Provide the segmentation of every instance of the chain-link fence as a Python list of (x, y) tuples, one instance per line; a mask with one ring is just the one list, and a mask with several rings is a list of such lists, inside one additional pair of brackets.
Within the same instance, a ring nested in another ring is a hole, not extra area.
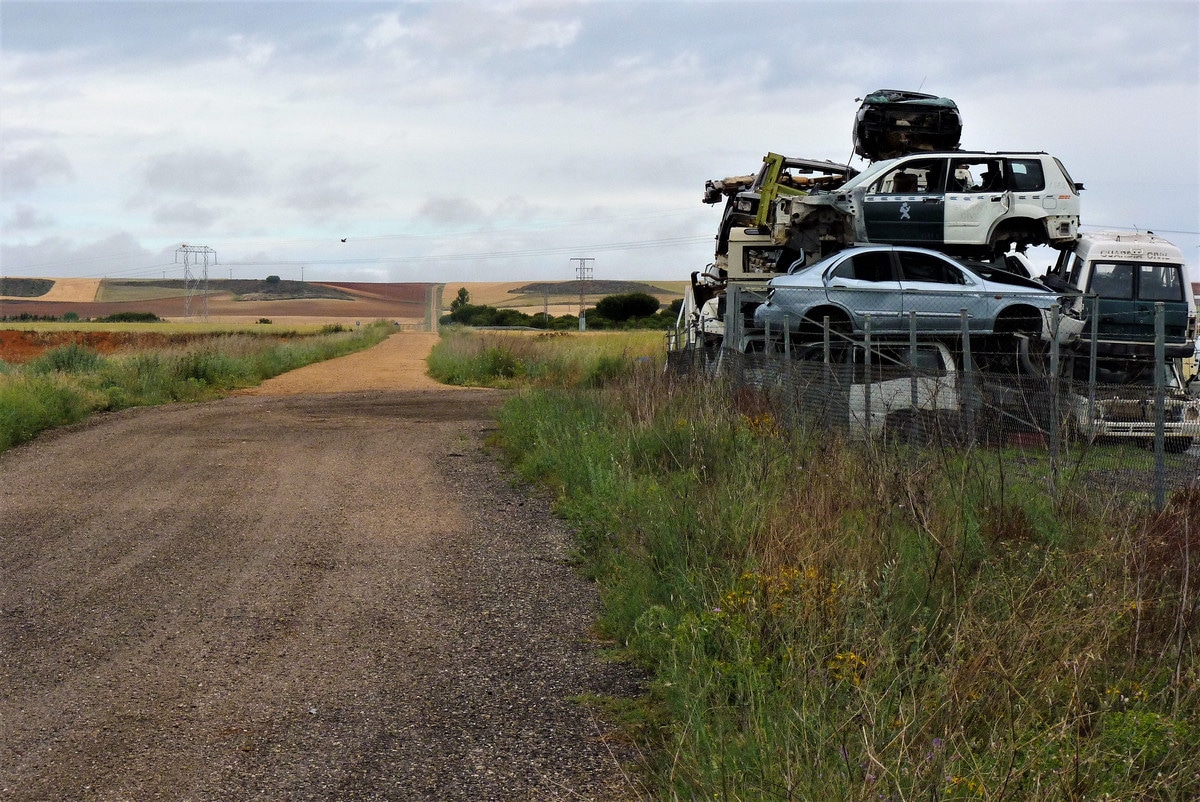
[(691, 330), (674, 333), (669, 344), (669, 367), (677, 372), (709, 374), (736, 392), (756, 391), (770, 403), (780, 421), (792, 429), (810, 429), (872, 444), (900, 443), (953, 448), (988, 448), (1000, 459), (1040, 464), (1052, 493), (1070, 487), (1137, 497), (1161, 507), (1168, 491), (1191, 484), (1200, 472), (1200, 402), (1186, 387), (1181, 355), (1188, 352), (1160, 304), (1119, 314), (1091, 314), (1082, 320), (1062, 314), (1058, 299), (1044, 293), (990, 293), (982, 297), (951, 293), (903, 292), (892, 298), (881, 292), (839, 288), (839, 304), (830, 304), (825, 291), (774, 289), (768, 314), (757, 310), (768, 298), (764, 287), (729, 286), (723, 320), (692, 320)]

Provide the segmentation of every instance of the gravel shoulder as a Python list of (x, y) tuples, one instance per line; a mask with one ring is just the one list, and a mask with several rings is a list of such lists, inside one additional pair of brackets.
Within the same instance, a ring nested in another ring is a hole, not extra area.
[[(582, 694), (634, 695), (639, 680), (629, 667), (608, 662), (590, 632), (597, 592), (568, 566), (570, 534), (551, 515), (544, 499), (515, 485), (484, 445), (501, 392), (444, 389), (395, 366), (432, 346), (417, 335), (395, 335), (374, 350), (290, 374), (291, 380), (218, 402), (125, 411), (45, 436), (0, 456), (0, 793), (4, 800), (605, 800), (642, 798), (626, 771), (631, 749), (574, 698)], [(331, 376), (347, 366), (358, 383), (335, 393)], [(362, 379), (374, 370), (394, 383), (386, 388)]]

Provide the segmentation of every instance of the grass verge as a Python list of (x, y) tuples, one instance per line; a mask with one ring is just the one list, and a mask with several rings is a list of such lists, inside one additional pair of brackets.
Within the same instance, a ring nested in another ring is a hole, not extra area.
[[(516, 394), (501, 412), (500, 439), (521, 475), (554, 488), (558, 509), (578, 531), (580, 565), (601, 587), (604, 631), (654, 674), (651, 694), (636, 716), (660, 798), (721, 800), (1096, 799), (1182, 800), (1200, 798), (1200, 673), (1194, 660), (1200, 577), (1197, 559), (1200, 492), (1178, 492), (1161, 514), (1149, 515), (1067, 485), (1051, 498), (1038, 477), (1012, 468), (1027, 457), (996, 452), (882, 447), (840, 442), (825, 431), (788, 430), (757, 400), (706, 381), (685, 381), (629, 359), (598, 389), (586, 389), (588, 368), (572, 370), (572, 390), (537, 386)], [(483, 338), (458, 352), (463, 361), (480, 360), (492, 341)], [(524, 376), (544, 376), (537, 365), (524, 363)]]
[(28, 440), (43, 430), (77, 422), (95, 412), (181, 401), (208, 400), (236, 388), (256, 385), (266, 379), (305, 365), (357, 351), (381, 341), (394, 330), (383, 322), (352, 331), (329, 330), (325, 333), (299, 336), (290, 331), (286, 339), (241, 333), (231, 333), (180, 346), (105, 358), (85, 346), (71, 344), (52, 349), (23, 366), (0, 363), (0, 451)]

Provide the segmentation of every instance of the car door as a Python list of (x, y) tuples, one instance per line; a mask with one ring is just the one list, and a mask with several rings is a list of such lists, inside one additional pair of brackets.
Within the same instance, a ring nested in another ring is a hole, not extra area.
[(915, 312), (917, 330), (921, 333), (946, 333), (953, 334), (961, 332), (961, 310), (967, 310), (970, 331), (989, 331), (992, 327), (989, 299), (980, 280), (947, 258), (928, 253), (902, 251), (897, 254), (900, 268), (900, 282), (903, 289), (903, 313), (906, 323), (910, 312)]
[(851, 253), (828, 270), (824, 278), (827, 299), (850, 311), (855, 329), (861, 331), (869, 315), (873, 332), (895, 332), (899, 328), (903, 309), (903, 290), (896, 273), (892, 252), (888, 250), (869, 250)]
[(960, 245), (988, 245), (990, 234), (996, 222), (1007, 215), (1011, 202), (1004, 159), (976, 157), (952, 160), (945, 196), (945, 243)]
[(919, 158), (901, 159), (898, 164), (866, 188), (861, 205), (865, 232), (869, 242), (916, 245), (942, 242), (945, 216), (945, 177), (947, 161), (943, 158)]

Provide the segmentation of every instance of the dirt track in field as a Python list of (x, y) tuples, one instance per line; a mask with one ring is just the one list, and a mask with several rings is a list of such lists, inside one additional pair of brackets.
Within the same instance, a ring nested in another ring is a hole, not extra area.
[(0, 455), (0, 800), (555, 800), (639, 798), (622, 767), (630, 751), (589, 709), (572, 700), (582, 694), (633, 694), (638, 684), (630, 669), (603, 661), (589, 632), (596, 594), (567, 564), (570, 538), (540, 498), (516, 487), (483, 446), (501, 393), (440, 388), (422, 375), (430, 336), (398, 334), (368, 352), (297, 371), (236, 399), (109, 414)]

